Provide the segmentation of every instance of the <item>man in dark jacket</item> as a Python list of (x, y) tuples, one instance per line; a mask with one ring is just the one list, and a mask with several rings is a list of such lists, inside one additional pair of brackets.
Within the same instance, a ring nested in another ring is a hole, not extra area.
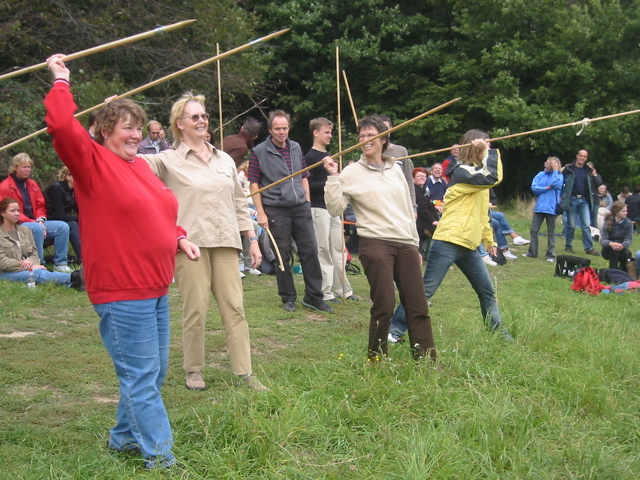
[[(284, 270), (276, 268), (276, 277), (280, 296), (285, 310), (291, 312), (296, 311), (296, 303), (297, 296), (290, 264), (292, 249), (292, 237), (296, 244), (305, 282), (305, 294), (302, 304), (307, 307), (333, 314), (333, 309), (323, 300), (322, 277), (312, 220), (309, 194), (308, 173), (304, 173), (252, 196), (258, 213), (257, 220), (259, 225), (264, 228), (269, 228), (282, 258)], [(268, 120), (269, 137), (262, 143), (254, 148), (250, 160), (248, 177), (252, 193), (307, 167), (299, 144), (288, 139), (290, 120), (289, 115), (280, 109), (270, 112)]]
[(589, 255), (599, 256), (599, 253), (594, 250), (590, 227), (592, 223), (592, 213), (598, 186), (592, 169), (586, 163), (588, 159), (588, 152), (580, 149), (574, 162), (564, 167), (562, 171), (564, 178), (564, 185), (562, 190), (561, 203), (563, 209), (568, 212), (569, 223), (567, 227), (565, 251), (573, 254), (572, 244), (576, 226), (579, 222), (582, 232), (582, 241), (585, 251)]

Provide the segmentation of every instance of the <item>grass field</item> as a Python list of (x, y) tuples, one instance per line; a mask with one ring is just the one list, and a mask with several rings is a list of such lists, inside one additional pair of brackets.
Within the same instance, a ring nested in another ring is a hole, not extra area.
[[(369, 303), (365, 301), (339, 304), (334, 315), (326, 316), (301, 308), (295, 314), (282, 311), (273, 276), (244, 278), (246, 311), (251, 328), (254, 371), (272, 391), (258, 394), (237, 386), (231, 372), (217, 309), (211, 309), (206, 342), (208, 390), (194, 393), (183, 386), (180, 316), (181, 300), (175, 287), (171, 287), (172, 323), (171, 365), (163, 393), (175, 435), (175, 453), (183, 469), (175, 474), (145, 471), (140, 458), (109, 453), (103, 448), (116, 414), (117, 384), (110, 360), (98, 336), (97, 317), (84, 294), (62, 288), (0, 283), (0, 479), (129, 479), (134, 478), (249, 479), (640, 479), (640, 318), (638, 294), (588, 296), (570, 291), (570, 280), (553, 277), (554, 265), (541, 259), (522, 258), (491, 269), (505, 325), (516, 341), (508, 345), (483, 330), (476, 296), (458, 270), (451, 270), (434, 299), (431, 316), (444, 374), (425, 363), (412, 362), (407, 345), (391, 346), (389, 357), (374, 368), (365, 361)], [(517, 231), (528, 238), (528, 216), (518, 208), (507, 213)], [(368, 298), (366, 278), (350, 276), (356, 294)], [(606, 262), (598, 257), (592, 265), (603, 268)], [(563, 239), (558, 238), (558, 253), (562, 253)], [(579, 237), (573, 247), (581, 254)], [(515, 247), (518, 257), (527, 248)], [(546, 245), (546, 237), (541, 237), (541, 251)], [(633, 249), (640, 249), (639, 235)]]

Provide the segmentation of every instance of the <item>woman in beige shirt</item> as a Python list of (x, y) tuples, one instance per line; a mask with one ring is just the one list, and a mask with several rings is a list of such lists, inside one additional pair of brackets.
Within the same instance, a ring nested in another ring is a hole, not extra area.
[(247, 386), (256, 391), (267, 390), (252, 373), (249, 333), (243, 305), (243, 292), (238, 263), (238, 253), (242, 248), (239, 231), (250, 240), (250, 252), (253, 269), (262, 262), (256, 235), (250, 219), (245, 195), (238, 181), (235, 164), (231, 157), (205, 141), (209, 122), (204, 103), (204, 96), (185, 93), (172, 107), (170, 120), (172, 133), (175, 140), (174, 150), (166, 150), (155, 155), (142, 155), (159, 178), (174, 192), (179, 201), (178, 223), (189, 232), (190, 240), (200, 247), (201, 259), (197, 263), (189, 262), (182, 253), (177, 255), (175, 279), (183, 300), (183, 346), (187, 388), (202, 391), (205, 387), (203, 372), (205, 364), (204, 339), (210, 292), (214, 294), (224, 326), (233, 373), (241, 377)]

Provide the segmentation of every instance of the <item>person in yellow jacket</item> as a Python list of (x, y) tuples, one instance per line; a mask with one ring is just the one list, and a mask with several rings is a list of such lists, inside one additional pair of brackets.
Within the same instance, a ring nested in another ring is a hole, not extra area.
[(490, 253), (495, 254), (496, 249), (489, 214), (489, 189), (500, 183), (502, 179), (502, 165), (499, 150), (490, 149), (489, 136), (483, 131), (474, 129), (467, 132), (460, 141), (460, 145), (473, 144), (461, 148), (457, 164), (449, 168), (450, 183), (444, 198), (444, 207), (443, 214), (434, 235), (424, 278), (425, 293), (429, 299), (434, 295), (452, 264), (456, 264), (469, 281), (478, 296), (485, 325), (492, 331), (501, 333), (505, 340), (513, 340), (503, 326), (493, 286), (486, 268), (477, 249), (481, 242)]
[(452, 264), (456, 264), (474, 289), (480, 301), (480, 307), (485, 324), (491, 331), (500, 331), (506, 340), (512, 340), (511, 336), (504, 330), (491, 280), (478, 251), (481, 242), (491, 254), (496, 255), (496, 245), (493, 238), (489, 214), (489, 189), (502, 182), (502, 164), (499, 150), (491, 149), (488, 140), (489, 136), (481, 130), (470, 130), (462, 136), (461, 145), (472, 144), (472, 146), (461, 148), (458, 163), (448, 172), (451, 180), (444, 198), (444, 210), (434, 236), (427, 266), (424, 275), (424, 287), (428, 299), (434, 295)]

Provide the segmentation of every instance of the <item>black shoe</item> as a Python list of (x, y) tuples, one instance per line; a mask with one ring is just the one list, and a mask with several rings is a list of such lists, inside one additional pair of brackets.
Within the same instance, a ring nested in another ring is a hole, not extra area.
[(331, 298), (333, 299), (326, 300), (327, 303), (340, 304), (341, 302), (340, 300), (336, 298)]
[(305, 301), (304, 299), (301, 303), (304, 306), (311, 309), (321, 311), (327, 313), (334, 313), (334, 309), (325, 302), (323, 301), (317, 304), (313, 304)]
[(288, 312), (293, 312), (297, 311), (297, 306), (296, 308), (295, 302), (287, 302), (283, 304), (283, 309)]
[(596, 256), (600, 256), (600, 253), (596, 251), (593, 249), (586, 251), (586, 254), (589, 255)]
[(355, 301), (360, 301), (360, 298), (353, 294), (345, 298), (348, 300)]
[(566, 247), (565, 250), (565, 252), (570, 253), (575, 253), (572, 247)]
[(78, 270), (74, 271), (70, 274), (70, 280), (71, 284), (70, 287), (82, 292), (86, 291), (85, 290), (84, 271), (82, 267)]

